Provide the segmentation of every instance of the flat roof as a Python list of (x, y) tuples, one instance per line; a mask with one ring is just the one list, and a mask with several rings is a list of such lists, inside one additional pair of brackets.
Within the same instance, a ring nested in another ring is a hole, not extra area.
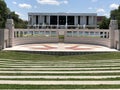
[(56, 13), (43, 13), (33, 12), (29, 12), (28, 15), (65, 15), (70, 16), (68, 15), (81, 16), (97, 16), (97, 13), (58, 13), (60, 12)]

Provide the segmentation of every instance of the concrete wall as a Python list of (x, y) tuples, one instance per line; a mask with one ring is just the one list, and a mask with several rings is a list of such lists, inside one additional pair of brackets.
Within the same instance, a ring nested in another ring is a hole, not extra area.
[[(102, 29), (104, 30), (99, 29), (95, 29), (91, 30), (87, 29), (81, 29), (83, 30), (79, 29), (74, 30), (76, 29), (72, 30), (66, 30), (65, 33), (65, 37), (64, 42), (69, 43), (78, 43), (91, 44), (101, 45), (105, 46), (110, 47), (110, 41), (109, 34), (109, 30), (106, 30)], [(83, 32), (88, 32), (90, 34), (90, 32), (95, 32), (93, 33), (98, 32), (100, 34), (102, 32), (103, 32), (103, 36), (101, 38), (101, 35), (95, 36), (89, 36), (89, 35), (87, 36), (83, 35), (85, 36), (80, 36), (78, 35), (80, 31), (81, 32), (82, 31)], [(73, 36), (67, 36), (67, 31), (73, 31), (71, 32), (77, 31), (78, 34), (76, 35), (78, 36), (71, 35)], [(104, 33), (106, 33), (106, 37), (104, 37)]]
[(82, 37), (66, 37), (64, 41), (64, 42), (69, 43), (75, 43), (88, 44), (92, 44), (105, 46), (110, 47), (110, 39), (96, 38)]
[[(14, 33), (16, 32), (20, 32), (18, 33), (23, 32), (23, 35), (25, 31), (26, 32), (33, 31), (33, 35), (28, 36), (24, 36), (24, 34), (21, 38), (19, 34), (18, 37), (14, 37), (14, 45), (13, 43), (14, 47), (16, 45), (26, 44), (37, 43), (58, 43), (59, 42), (58, 31), (54, 30), (46, 29), (16, 29), (15, 28)], [(34, 36), (36, 30), (38, 32), (43, 31), (44, 33), (44, 35), (42, 36)], [(51, 36), (51, 32), (54, 31), (56, 31), (56, 36)], [(50, 32), (50, 36), (47, 36), (46, 31), (49, 31)]]
[(57, 44), (59, 39), (56, 37), (22, 37), (20, 38), (15, 38), (14, 41), (14, 46), (17, 45), (28, 44), (32, 44), (35, 43), (33, 44), (38, 43), (55, 43), (56, 42)]
[(7, 29), (0, 29), (0, 49), (1, 49), (9, 47), (9, 30)]
[(120, 31), (119, 30), (115, 30), (115, 34), (114, 41), (114, 48), (120, 50)]

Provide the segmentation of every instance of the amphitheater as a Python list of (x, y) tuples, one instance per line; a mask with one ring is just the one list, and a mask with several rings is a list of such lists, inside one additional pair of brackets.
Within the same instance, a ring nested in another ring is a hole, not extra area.
[(8, 19), (6, 25), (6, 29), (1, 29), (0, 32), (0, 49), (6, 50), (19, 51), (31, 52), (46, 53), (57, 54), (61, 53), (65, 54), (66, 53), (70, 55), (73, 54), (81, 54), (82, 52), (86, 53), (99, 52), (108, 52), (119, 51), (120, 47), (120, 32), (118, 29), (117, 21), (115, 20), (111, 20), (110, 26), (108, 30), (100, 29), (85, 29), (87, 28), (82, 29), (78, 28), (74, 29), (47, 29), (49, 28), (41, 29), (36, 28), (34, 29), (15, 29), (14, 27), (14, 23), (12, 19)]
[[(61, 60), (25, 60), (5, 59), (1, 58), (0, 61), (0, 89), (26, 89), (24, 90), (30, 89), (53, 90), (57, 90), (61, 89), (64, 90), (68, 89), (73, 90), (120, 90), (120, 59), (100, 60)], [(41, 26), (35, 25), (31, 26), (29, 25), (30, 28), (26, 29), (15, 29), (14, 27), (14, 23), (13, 19), (8, 19), (6, 23), (6, 28), (4, 29), (0, 29), (0, 49), (3, 50), (17, 51), (28, 52), (38, 52), (43, 54), (48, 53), (46, 54), (63, 55), (71, 55), (85, 53), (118, 52), (120, 49), (120, 32), (118, 29), (117, 21), (115, 20), (111, 20), (110, 24), (109, 29), (106, 30), (102, 29), (97, 29), (95, 25), (91, 25), (90, 29), (83, 27), (82, 29), (79, 25), (75, 26), (60, 25), (60, 27), (55, 25), (56, 26), (47, 26), (45, 25)], [(87, 24), (88, 22), (89, 16), (88, 18), (87, 16)], [(5, 88), (4, 85), (8, 85)], [(64, 20), (61, 22), (64, 23)], [(61, 17), (62, 19), (65, 17)], [(68, 18), (72, 18), (74, 17), (70, 17)], [(36, 22), (38, 22), (37, 19)]]

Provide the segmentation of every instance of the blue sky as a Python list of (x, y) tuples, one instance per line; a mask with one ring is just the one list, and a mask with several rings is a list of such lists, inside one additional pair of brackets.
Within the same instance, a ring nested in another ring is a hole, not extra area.
[(28, 18), (28, 12), (59, 12), (76, 13), (97, 13), (99, 15), (103, 15), (109, 17), (110, 13), (111, 10), (116, 9), (117, 9), (120, 4), (120, 0), (5, 0), (6, 4), (7, 2), (7, 7), (10, 8), (11, 11), (15, 11), (15, 13), (19, 15), (21, 19), (27, 20)]

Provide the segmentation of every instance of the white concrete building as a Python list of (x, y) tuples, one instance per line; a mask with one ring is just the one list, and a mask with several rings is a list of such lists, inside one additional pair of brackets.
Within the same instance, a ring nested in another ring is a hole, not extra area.
[(31, 26), (31, 28), (35, 27), (33, 28), (52, 28), (65, 29), (65, 28), (69, 29), (73, 28), (71, 29), (78, 28), (96, 28), (97, 26), (97, 14), (95, 13), (28, 13), (28, 23), (29, 21), (28, 25), (29, 29)]

